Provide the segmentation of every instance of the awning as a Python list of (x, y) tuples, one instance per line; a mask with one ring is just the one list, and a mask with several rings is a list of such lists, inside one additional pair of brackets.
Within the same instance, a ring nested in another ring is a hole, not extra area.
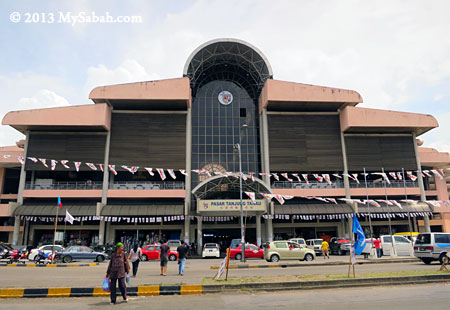
[(178, 205), (106, 205), (102, 210), (101, 215), (104, 216), (154, 216), (177, 215), (184, 215), (184, 205)]
[[(21, 216), (19, 215), (28, 216), (56, 216), (56, 204), (50, 205), (33, 205), (23, 205), (16, 208), (14, 212), (14, 216)], [(72, 216), (96, 216), (96, 205), (64, 205), (64, 206), (58, 210), (58, 216), (65, 216), (66, 209)]]
[[(338, 214), (353, 213), (353, 208), (346, 204), (333, 204), (297, 204), (291, 205), (287, 204), (274, 206), (275, 214), (296, 214), (300, 215), (319, 214)], [(396, 213), (419, 212), (433, 212), (433, 209), (428, 205), (424, 203), (420, 203), (416, 204), (402, 204), (402, 208), (395, 206), (385, 206), (383, 203), (381, 207), (369, 206), (369, 207), (359, 204), (358, 207), (358, 213)]]

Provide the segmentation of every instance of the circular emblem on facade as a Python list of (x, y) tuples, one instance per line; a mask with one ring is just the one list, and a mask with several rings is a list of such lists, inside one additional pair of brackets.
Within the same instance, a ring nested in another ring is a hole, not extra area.
[(231, 104), (233, 100), (233, 96), (231, 92), (227, 91), (223, 91), (219, 93), (218, 98), (219, 102), (223, 105), (227, 105)]

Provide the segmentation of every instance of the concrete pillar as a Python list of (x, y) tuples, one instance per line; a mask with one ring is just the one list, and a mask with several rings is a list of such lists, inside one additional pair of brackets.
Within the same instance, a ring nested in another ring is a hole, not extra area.
[(28, 237), (29, 231), (30, 222), (25, 220), (24, 221), (24, 227), (25, 225), (24, 232), (24, 245), (28, 245), (29, 241)]
[(190, 244), (190, 221), (185, 215), (184, 226), (184, 241), (188, 244)]
[(13, 237), (13, 245), (19, 245), (19, 241), (20, 225), (20, 218), (15, 218), (14, 226)]
[(266, 221), (266, 225), (267, 241), (269, 242), (273, 241), (273, 226), (272, 219), (267, 219)]
[(262, 215), (258, 214), (256, 216), (256, 238), (257, 246), (261, 246), (261, 216)]
[[(191, 201), (191, 173), (187, 173), (189, 174), (185, 178), (185, 206), (184, 213), (185, 217), (184, 224), (184, 238), (185, 242), (190, 243), (190, 218), (189, 220)], [(185, 163), (186, 171), (191, 172), (191, 165), (192, 143), (192, 109), (188, 108), (186, 119), (186, 159)]]
[(105, 221), (100, 220), (99, 229), (99, 245), (104, 245), (105, 241)]
[[(17, 202), (19, 205), (23, 205), (23, 192), (25, 187), (26, 175), (25, 166), (26, 164), (22, 165), (21, 166), (20, 179), (19, 183), (18, 194)], [(23, 158), (27, 158), (28, 147), (29, 143), (29, 132), (26, 132), (26, 138), (23, 155)], [(17, 239), (13, 237), (13, 240), (16, 240), (17, 243)]]
[[(263, 151), (262, 155), (263, 159), (263, 172), (266, 173), (270, 173), (269, 156), (269, 145), (268, 130), (267, 109), (263, 107), (262, 112), (262, 126), (263, 138), (262, 136), (263, 144)], [(263, 178), (264, 181), (270, 189), (270, 176), (265, 175)]]
[(202, 254), (203, 243), (202, 236), (203, 236), (202, 229), (202, 219), (199, 215), (197, 222), (197, 254), (200, 255)]
[(110, 227), (111, 226), (110, 222), (100, 221), (104, 223), (103, 225), (105, 226), (104, 240), (106, 240), (106, 243), (113, 243), (114, 238), (115, 237), (111, 236)]
[(102, 198), (101, 202), (104, 207), (107, 203), (107, 196), (109, 185), (109, 161), (110, 141), (111, 131), (108, 131), (106, 138), (105, 148), (104, 155), (104, 164), (102, 191)]
[[(415, 154), (417, 168), (418, 174), (418, 182), (420, 190), (421, 201), (427, 201), (424, 187), (423, 178), (421, 177), (422, 173), (419, 155), (415, 132), (413, 132), (412, 135), (413, 142)], [(429, 218), (426, 214), (424, 217), (424, 221), (425, 231), (427, 232), (431, 232)]]

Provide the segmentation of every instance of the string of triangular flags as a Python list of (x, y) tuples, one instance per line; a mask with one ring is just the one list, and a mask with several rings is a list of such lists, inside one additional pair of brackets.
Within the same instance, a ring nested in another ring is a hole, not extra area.
[[(409, 199), (397, 200), (388, 200), (376, 199), (362, 200), (358, 199), (336, 198), (325, 197), (311, 196), (295, 196), (291, 195), (271, 194), (261, 192), (258, 194), (270, 201), (275, 198), (281, 205), (285, 203), (285, 200), (289, 200), (295, 198), (303, 198), (312, 200), (313, 199), (323, 202), (327, 203), (338, 204), (338, 201), (342, 201), (351, 204), (355, 203), (363, 205), (369, 205), (380, 208), (382, 203), (388, 206), (396, 206), (402, 209), (401, 201), (407, 204), (414, 205), (418, 204), (420, 201), (413, 200)], [(445, 201), (439, 200), (426, 200), (424, 202), (435, 207), (440, 207), (444, 204), (450, 204), (450, 200)], [(252, 202), (256, 202), (256, 193), (250, 192), (245, 191), (244, 193), (249, 197)]]
[[(233, 221), (239, 217), (235, 216), (216, 216), (214, 217), (198, 216), (172, 215), (170, 216), (144, 217), (130, 217), (108, 216), (90, 216), (74, 217), (74, 221), (82, 222), (91, 221), (101, 221), (117, 223), (123, 222), (124, 223), (140, 223), (144, 224), (149, 223), (159, 223), (179, 221), (198, 219), (207, 222), (226, 222)], [(55, 223), (55, 217), (29, 216), (16, 216), (17, 219), (33, 222)], [(58, 217), (58, 222), (63, 222), (65, 219), (65, 217)]]
[[(331, 175), (339, 179), (346, 175), (350, 180), (360, 184), (359, 176), (365, 173), (338, 174), (340, 173), (327, 174), (311, 173), (278, 173), (262, 173), (248, 172), (249, 177), (245, 174), (242, 174), (242, 177), (245, 181), (248, 177), (253, 181), (256, 175), (266, 176), (280, 182), (280, 174), (285, 181), (294, 182), (302, 182), (302, 178), (305, 183), (309, 184), (311, 174), (318, 182), (325, 182), (332, 185)], [(407, 177), (413, 181), (416, 181), (419, 174), (423, 177), (430, 177), (434, 175), (442, 179), (445, 177), (444, 169), (432, 169), (430, 170), (417, 170), (405, 171)], [(168, 169), (143, 167), (153, 177), (157, 171), (162, 181), (166, 179), (165, 170), (174, 179), (176, 179), (175, 171), (178, 171), (182, 174), (188, 176), (187, 170), (179, 169)], [(381, 176), (386, 182), (390, 184), (390, 177), (394, 180), (404, 180), (403, 172), (375, 172), (369, 174)], [(27, 159), (35, 163), (40, 162), (48, 169), (47, 159), (43, 158), (29, 157), (25, 158), (20, 155), (17, 160), (23, 165)], [(50, 169), (55, 170), (58, 163), (68, 170), (70, 161), (66, 160), (60, 160), (50, 159)], [(94, 171), (104, 171), (104, 164), (87, 163), (86, 161), (84, 164)], [(229, 177), (234, 177), (239, 178), (239, 172), (223, 172), (215, 171), (214, 174)], [(134, 174), (139, 170), (140, 166), (132, 166), (120, 165), (120, 167)], [(200, 175), (213, 176), (209, 171), (202, 169), (196, 169), (191, 171)], [(75, 161), (73, 163), (76, 170), (78, 173), (83, 162)], [(109, 170), (115, 175), (117, 175), (116, 165), (108, 165)], [(4, 155), (5, 159), (11, 157), (11, 155)], [(450, 168), (445, 169), (450, 170)]]
[[(314, 214), (302, 215), (284, 214), (266, 215), (262, 215), (263, 219), (282, 220), (300, 220), (305, 221), (326, 220), (336, 220), (352, 218), (354, 213), (343, 213), (341, 214)], [(403, 219), (408, 218), (408, 217), (408, 213), (357, 213), (357, 217), (368, 217), (376, 219), (400, 218)], [(432, 212), (411, 212), (409, 215), (411, 217), (415, 217), (432, 216)]]

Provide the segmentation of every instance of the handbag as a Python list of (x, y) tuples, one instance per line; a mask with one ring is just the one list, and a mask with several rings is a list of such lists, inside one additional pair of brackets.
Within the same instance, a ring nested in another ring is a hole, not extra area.
[(106, 292), (110, 292), (110, 279), (107, 277), (105, 277), (102, 283), (102, 290)]

